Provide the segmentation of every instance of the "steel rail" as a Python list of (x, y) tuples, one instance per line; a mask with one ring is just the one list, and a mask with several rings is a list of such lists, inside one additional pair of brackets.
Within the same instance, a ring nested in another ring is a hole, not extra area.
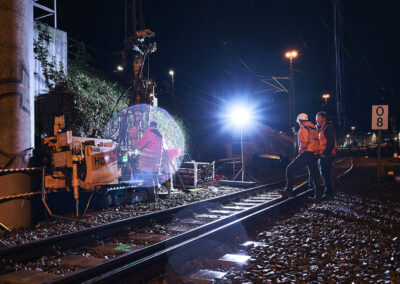
[[(167, 261), (169, 255), (180, 250), (184, 250), (186, 259), (191, 259), (195, 257), (198, 250), (196, 243), (203, 239), (215, 239), (219, 236), (222, 240), (226, 240), (226, 236), (234, 236), (238, 226), (246, 226), (261, 216), (267, 217), (274, 213), (281, 214), (283, 209), (291, 205), (298, 204), (313, 193), (313, 189), (303, 190), (309, 181), (305, 181), (296, 187), (297, 195), (291, 198), (287, 199), (283, 197), (275, 199), (270, 202), (262, 204), (229, 216), (220, 219), (189, 231), (172, 238), (145, 248), (141, 251), (130, 252), (103, 263), (98, 264), (92, 267), (75, 272), (49, 282), (53, 284), (58, 283), (114, 283), (130, 275), (134, 274), (136, 280), (147, 280), (148, 274), (150, 270), (154, 276), (164, 271), (154, 271), (158, 263)], [(351, 166), (342, 176), (348, 173), (353, 167), (353, 163)], [(337, 164), (346, 160), (346, 159), (337, 162)]]
[[(257, 191), (267, 192), (271, 186), (276, 186), (284, 181), (282, 180), (276, 182), (260, 186), (223, 196), (217, 197), (202, 201), (144, 215), (126, 219), (68, 234), (51, 238), (50, 242), (46, 240), (39, 241), (32, 243), (3, 250), (0, 250), (0, 256), (3, 264), (16, 262), (18, 257), (24, 260), (48, 254), (57, 250), (75, 247), (86, 243), (91, 240), (103, 238), (114, 235), (123, 233), (131, 228), (148, 225), (148, 220), (159, 220), (166, 219), (166, 211), (171, 215), (178, 210), (189, 208), (196, 204), (198, 209), (202, 206), (211, 201), (216, 202), (226, 201), (250, 194), (258, 193)], [(285, 197), (279, 197), (242, 211), (209, 223), (155, 244), (143, 248), (133, 252), (129, 252), (125, 254), (91, 267), (74, 272), (48, 283), (74, 283), (86, 281), (91, 281), (100, 275), (107, 273), (111, 273), (112, 277), (119, 274), (114, 272), (121, 269), (125, 271), (124, 267), (133, 263), (141, 263), (142, 260), (149, 259), (155, 255), (161, 255), (164, 250), (169, 247), (179, 247), (183, 244), (187, 244), (190, 239), (196, 239), (201, 235), (207, 235), (209, 231), (220, 230), (217, 228), (222, 228), (238, 219), (242, 219), (259, 211), (284, 201)], [(78, 237), (79, 241), (75, 240), (71, 240), (70, 236)], [(299, 187), (306, 185), (306, 180)], [(302, 196), (305, 194), (301, 193), (297, 196)], [(8, 257), (2, 252), (6, 252)], [(173, 215), (168, 218), (172, 219)], [(132, 222), (127, 224), (126, 221)]]
[[(198, 249), (202, 240), (216, 240), (226, 242), (227, 238), (234, 239), (243, 227), (249, 227), (258, 223), (261, 218), (267, 218), (274, 214), (280, 214), (289, 207), (292, 208), (305, 200), (313, 191), (309, 189), (289, 199), (281, 198), (280, 201), (265, 207), (248, 213), (244, 216), (206, 232), (200, 235), (189, 238), (179, 243), (173, 244), (169, 244), (162, 250), (138, 260), (133, 259), (127, 264), (87, 280), (81, 279), (57, 279), (48, 283), (73, 283), (77, 280), (82, 281), (87, 284), (92, 283), (120, 283), (120, 281), (134, 275), (135, 281), (139, 280), (148, 280), (152, 277), (148, 274), (150, 270), (153, 276), (164, 272), (155, 270), (156, 267), (166, 267), (158, 264), (167, 262), (169, 256), (180, 251), (186, 252), (180, 258), (181, 262), (192, 259), (198, 256), (203, 248)], [(305, 186), (308, 182), (303, 182), (301, 186)]]
[(103, 239), (114, 235), (118, 232), (129, 231), (130, 228), (141, 227), (149, 224), (149, 220), (163, 221), (169, 218), (173, 215), (188, 208), (198, 210), (212, 203), (224, 202), (261, 191), (268, 191), (272, 187), (283, 183), (283, 179), (275, 182), (258, 186), (245, 190), (188, 204), (183, 205), (163, 210), (112, 222), (73, 232), (19, 245), (0, 249), (0, 260), (4, 263), (13, 263), (21, 261), (26, 261), (34, 259), (44, 255), (50, 255), (59, 250), (64, 250), (95, 241), (99, 239)]
[[(77, 271), (49, 282), (54, 284), (69, 283), (81, 283), (85, 281), (92, 281), (89, 279), (95, 278), (100, 274), (102, 274), (107, 271), (112, 271), (133, 263), (140, 263), (144, 259), (152, 259), (152, 256), (157, 256), (169, 250), (170, 247), (178, 247), (191, 241), (199, 238), (199, 236), (206, 235), (210, 232), (226, 226), (228, 224), (233, 223), (257, 212), (261, 211), (285, 200), (285, 197), (279, 197), (268, 202), (260, 204), (250, 208), (228, 216), (219, 219), (170, 238), (139, 250), (126, 253), (122, 255), (91, 267)], [(302, 187), (308, 183), (305, 181), (295, 188), (300, 191)]]
[(341, 178), (352, 170), (354, 166), (354, 161), (352, 158), (351, 161), (350, 168), (348, 169), (343, 173), (337, 176), (336, 175), (336, 179), (340, 179)]
[[(266, 191), (270, 187), (278, 186), (286, 180), (279, 180), (274, 182), (233, 193), (171, 208), (163, 210), (112, 222), (73, 232), (55, 236), (48, 238), (10, 247), (0, 249), (0, 260), (5, 264), (9, 264), (17, 262), (22, 262), (32, 260), (44, 255), (51, 255), (60, 250), (64, 250), (109, 237), (115, 235), (116, 231), (120, 232), (127, 231), (132, 228), (146, 226), (150, 220), (163, 220), (167, 219), (172, 215), (188, 208), (198, 209), (211, 203), (226, 202), (238, 198), (247, 194), (253, 194), (259, 191)], [(342, 159), (334, 164), (342, 162), (347, 159)], [(298, 179), (307, 175), (307, 174), (296, 177)]]

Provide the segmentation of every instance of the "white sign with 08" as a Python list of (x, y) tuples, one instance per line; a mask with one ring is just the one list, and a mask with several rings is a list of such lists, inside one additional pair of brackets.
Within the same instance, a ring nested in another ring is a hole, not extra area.
[(373, 105), (372, 108), (372, 130), (387, 130), (388, 128), (388, 105)]

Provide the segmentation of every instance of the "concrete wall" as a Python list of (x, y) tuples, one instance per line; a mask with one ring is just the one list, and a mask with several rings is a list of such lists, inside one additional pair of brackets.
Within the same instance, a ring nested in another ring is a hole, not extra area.
[[(64, 70), (67, 71), (67, 33), (63, 31), (49, 27), (53, 39), (50, 44), (49, 48), (51, 56), (55, 56), (57, 64), (60, 62), (62, 62)], [(39, 61), (35, 59), (34, 62), (34, 83), (33, 88), (34, 98), (41, 94), (47, 94), (48, 90), (44, 80), (42, 69), (41, 65)], [(34, 32), (34, 38), (37, 39), (38, 34), (36, 30)]]

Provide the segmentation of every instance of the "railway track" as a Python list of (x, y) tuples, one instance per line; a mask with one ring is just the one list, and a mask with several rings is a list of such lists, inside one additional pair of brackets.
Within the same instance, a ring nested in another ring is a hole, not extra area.
[[(0, 282), (9, 283), (18, 283), (19, 279), (34, 279), (33, 283), (90, 283), (119, 281), (126, 276), (132, 282), (131, 275), (135, 275), (137, 279), (147, 279), (156, 272), (155, 265), (164, 263), (170, 254), (183, 250), (199, 251), (195, 243), (205, 238), (226, 238), (227, 232), (234, 232), (237, 226), (248, 226), (253, 223), (259, 218), (273, 213), (277, 214), (286, 208), (303, 201), (310, 194), (310, 190), (305, 189), (306, 182), (300, 183), (297, 188), (298, 195), (294, 198), (286, 199), (273, 190), (282, 187), (283, 180), (273, 183), (215, 198), (123, 220), (27, 244), (0, 250), (1, 262), (7, 270), (15, 269), (15, 264), (30, 261), (40, 261), (46, 254), (46, 262), (54, 255), (53, 260), (60, 266), (66, 266), (71, 268), (68, 274), (62, 275), (46, 272), (41, 268), (37, 270), (19, 270), (0, 275)], [(149, 274), (149, 266), (153, 272)]]

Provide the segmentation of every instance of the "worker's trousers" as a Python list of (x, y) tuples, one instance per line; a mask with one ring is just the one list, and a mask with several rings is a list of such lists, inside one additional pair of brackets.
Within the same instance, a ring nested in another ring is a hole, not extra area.
[(321, 198), (322, 194), (320, 178), (320, 174), (318, 170), (318, 166), (317, 162), (318, 160), (318, 156), (311, 152), (305, 152), (298, 155), (288, 166), (286, 170), (286, 190), (290, 192), (291, 190), (292, 192), (295, 179), (295, 175), (296, 171), (306, 166), (313, 184), (314, 192), (314, 198)]
[(324, 191), (324, 197), (330, 197), (334, 195), (335, 194), (335, 190), (333, 181), (332, 170), (332, 165), (335, 158), (335, 156), (328, 156), (326, 157), (320, 157), (318, 161), (319, 167), (324, 183), (325, 186)]
[(144, 186), (147, 187), (148, 197), (148, 201), (151, 202), (157, 202), (158, 186), (158, 173), (156, 172), (150, 172), (142, 171), (142, 175), (143, 181)]

